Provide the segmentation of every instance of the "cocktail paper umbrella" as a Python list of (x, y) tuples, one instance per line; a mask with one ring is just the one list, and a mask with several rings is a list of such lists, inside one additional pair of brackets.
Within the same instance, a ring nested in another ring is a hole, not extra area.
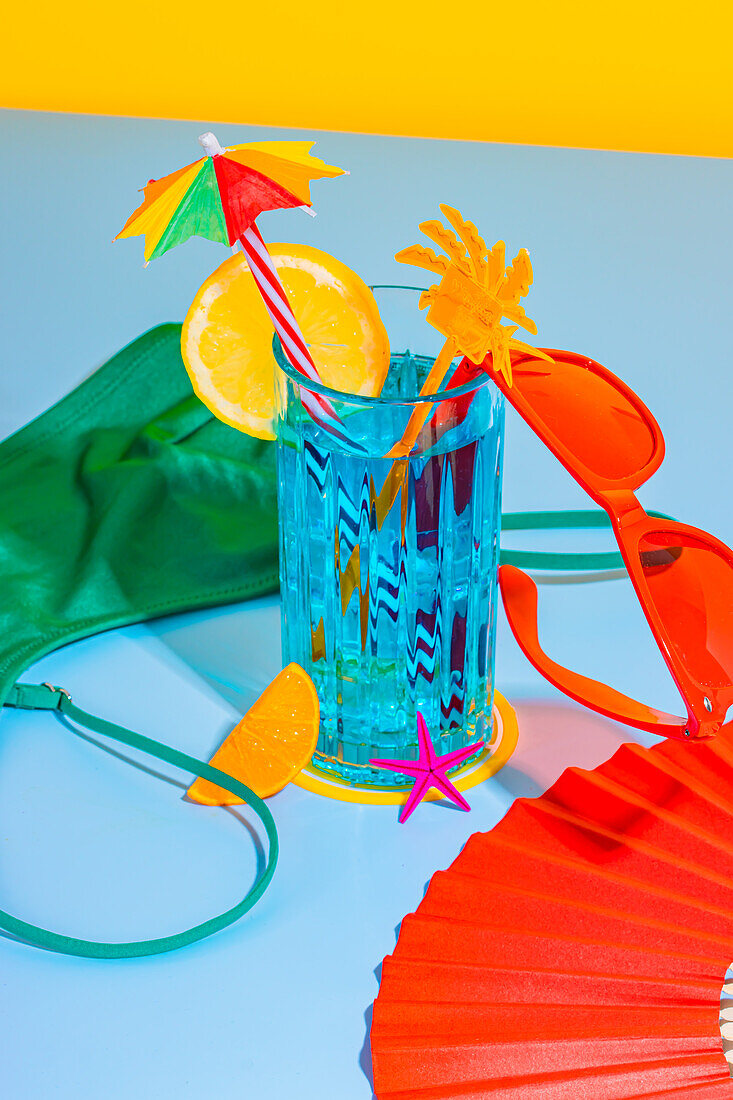
[(375, 1093), (380, 1100), (476, 1100), (479, 1096), (498, 1100), (640, 1100), (645, 1097), (704, 1098), (733, 1097), (733, 1083), (723, 1051), (719, 1021), (721, 992), (733, 954), (733, 738), (725, 734), (695, 747), (669, 740), (650, 749), (625, 744), (611, 759), (592, 771), (568, 769), (542, 797), (518, 800), (490, 833), (475, 834), (448, 870), (436, 872), (417, 911), (403, 920), (395, 950), (384, 962), (371, 1033)]
[[(143, 190), (144, 198), (115, 239), (142, 235), (145, 239), (144, 252), (146, 263), (195, 235), (232, 246), (239, 240), (284, 352), (293, 368), (311, 380), (321, 381), (270, 255), (254, 221), (263, 211), (311, 206), (310, 181), (344, 174), (344, 170), (310, 155), (311, 141), (259, 142), (223, 148), (212, 133), (204, 133), (199, 139), (206, 156), (159, 180), (151, 180)], [(316, 421), (343, 439), (348, 438), (329, 400), (306, 389), (302, 391), (303, 403)]]

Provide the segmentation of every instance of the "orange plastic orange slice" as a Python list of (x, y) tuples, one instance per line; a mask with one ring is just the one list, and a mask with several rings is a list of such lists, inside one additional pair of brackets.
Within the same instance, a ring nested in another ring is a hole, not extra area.
[[(319, 703), (312, 680), (299, 665), (292, 663), (276, 676), (229, 735), (211, 759), (210, 763), (246, 785), (262, 798), (275, 794), (297, 775), (308, 762), (315, 750), (319, 726)], [(242, 800), (231, 793), (202, 778), (197, 778), (187, 791), (189, 798), (205, 805), (227, 805), (240, 804)]]

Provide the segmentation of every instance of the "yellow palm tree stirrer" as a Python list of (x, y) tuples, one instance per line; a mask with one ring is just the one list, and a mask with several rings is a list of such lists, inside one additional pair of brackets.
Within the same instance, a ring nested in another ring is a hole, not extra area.
[[(519, 303), (527, 294), (533, 278), (530, 258), (526, 249), (521, 249), (510, 265), (505, 265), (505, 242), (499, 241), (489, 250), (474, 224), (464, 219), (458, 210), (442, 203), (440, 209), (452, 229), (435, 220), (421, 223), (419, 229), (446, 253), (440, 256), (431, 248), (416, 243), (396, 254), (394, 259), (441, 275), (440, 281), (422, 293), (419, 304), (421, 309), (429, 307), (426, 320), (447, 338), (421, 390), (421, 396), (436, 393), (456, 356), (460, 354), (479, 366), (489, 356), (492, 369), (502, 374), (508, 385), (512, 384), (511, 351), (530, 351), (537, 357), (552, 361), (548, 355), (513, 337), (519, 327), (536, 336), (537, 328)], [(389, 451), (389, 457), (398, 458), (409, 454), (423, 426), (431, 414), (433, 406), (429, 404), (414, 409), (401, 440)], [(505, 317), (511, 324), (500, 324)]]

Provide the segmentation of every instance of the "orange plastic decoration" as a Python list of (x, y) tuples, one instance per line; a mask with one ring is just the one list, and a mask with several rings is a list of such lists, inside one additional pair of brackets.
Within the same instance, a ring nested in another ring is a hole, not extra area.
[[(663, 436), (649, 409), (622, 381), (598, 363), (571, 352), (551, 350), (541, 359), (535, 354), (514, 355), (512, 386), (487, 361), (483, 364), (511, 404), (585, 490), (608, 513), (624, 561), (650, 627), (687, 709), (687, 719), (662, 713), (553, 662), (540, 647), (537, 629), (537, 591), (531, 579), (513, 566), (500, 566), (499, 579), (507, 616), (518, 643), (532, 664), (560, 690), (591, 708), (617, 720), (663, 736), (698, 739), (711, 737), (719, 731), (733, 702), (733, 551), (710, 534), (689, 526), (648, 516), (634, 493), (660, 466), (664, 455)], [(733, 721), (722, 728), (733, 729)]]
[[(514, 335), (519, 326), (536, 335), (536, 326), (518, 302), (527, 294), (533, 278), (529, 254), (522, 248), (509, 267), (505, 266), (505, 244), (500, 240), (489, 250), (474, 224), (464, 219), (457, 210), (442, 203), (440, 209), (453, 229), (447, 228), (438, 220), (421, 223), (419, 229), (446, 252), (442, 257), (431, 248), (415, 244), (396, 254), (395, 259), (441, 275), (441, 280), (420, 295), (420, 308), (429, 307), (426, 320), (446, 337), (446, 342), (420, 392), (423, 397), (437, 392), (456, 355), (461, 354), (477, 365), (488, 360), (510, 387), (512, 383), (512, 352), (530, 351), (536, 356), (545, 357), (543, 353), (516, 339)], [(422, 428), (432, 413), (434, 405), (425, 404), (415, 407), (401, 440), (388, 453), (387, 457), (400, 458), (409, 454)], [(515, 323), (508, 326), (500, 324), (504, 317)]]
[[(319, 703), (313, 683), (305, 671), (297, 664), (291, 663), (277, 675), (251, 707), (211, 759), (210, 763), (246, 785), (262, 798), (277, 793), (305, 767), (315, 750), (319, 726)], [(197, 802), (208, 805), (227, 805), (240, 804), (241, 800), (231, 793), (202, 778), (197, 778), (187, 791), (188, 797)]]
[(713, 742), (692, 747), (668, 741), (649, 749), (627, 744), (593, 772), (570, 768), (542, 797), (517, 800), (492, 832), (473, 835), (449, 870), (436, 872), (417, 911), (402, 920), (395, 952), (384, 960), (371, 1029), (374, 1090), (379, 1100), (567, 1100), (641, 1100), (646, 1097), (711, 1100), (733, 1096), (733, 1087), (719, 1029), (720, 995), (733, 954), (733, 736), (729, 730)]
[[(442, 203), (440, 209), (453, 229), (448, 229), (438, 220), (421, 223), (419, 229), (445, 251), (446, 256), (439, 256), (430, 248), (414, 244), (395, 255), (398, 262), (411, 264), (441, 275), (441, 281), (421, 294), (420, 308), (429, 307), (426, 320), (448, 338), (455, 341), (455, 351), (479, 365), (490, 353), (494, 371), (500, 372), (508, 385), (512, 384), (511, 352), (532, 351), (536, 356), (545, 357), (542, 353), (513, 337), (519, 326), (536, 335), (537, 327), (518, 302), (527, 294), (533, 278), (529, 254), (522, 248), (509, 267), (505, 267), (505, 244), (500, 240), (489, 250), (474, 224), (464, 219), (457, 210)], [(500, 323), (504, 317), (515, 323), (507, 326)]]

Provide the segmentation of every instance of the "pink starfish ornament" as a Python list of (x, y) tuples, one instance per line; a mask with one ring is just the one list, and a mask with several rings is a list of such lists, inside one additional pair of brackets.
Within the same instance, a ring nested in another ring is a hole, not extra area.
[(431, 788), (435, 788), (454, 803), (468, 812), (471, 807), (447, 777), (446, 772), (449, 767), (454, 767), (480, 749), (485, 744), (483, 740), (463, 748), (441, 756), (436, 755), (423, 714), (417, 712), (417, 725), (419, 749), (419, 760), (370, 759), (370, 764), (383, 768), (414, 776), (416, 781), (398, 819), (402, 823), (406, 821)]

